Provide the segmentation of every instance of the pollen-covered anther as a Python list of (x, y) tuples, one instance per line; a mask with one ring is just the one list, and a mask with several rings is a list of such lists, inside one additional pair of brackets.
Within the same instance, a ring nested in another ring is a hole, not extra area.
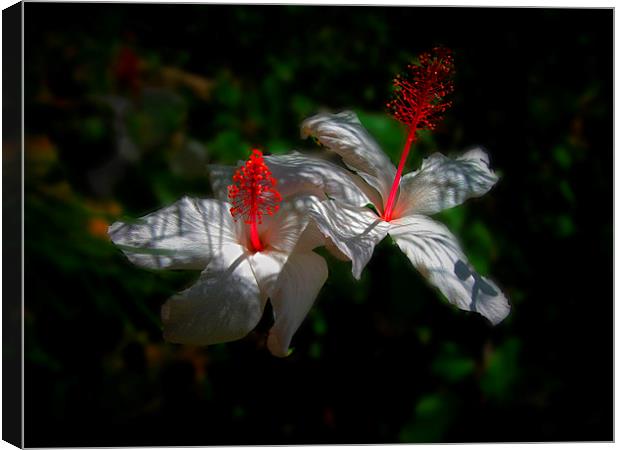
[(233, 176), (233, 184), (228, 187), (228, 196), (232, 205), (230, 211), (235, 221), (240, 217), (248, 224), (261, 224), (264, 214), (271, 216), (278, 211), (281, 196), (275, 187), (277, 183), (264, 161), (262, 151), (254, 149), (247, 163), (238, 169)]
[(454, 61), (450, 49), (440, 47), (424, 53), (419, 56), (419, 64), (412, 64), (408, 65), (405, 72), (395, 77), (393, 83), (395, 89), (392, 98), (386, 106), (395, 119), (413, 128), (433, 130), (442, 117), (447, 108), (451, 106), (451, 102), (443, 98), (453, 92), (453, 83), (451, 79), (454, 72)]
[(382, 217), (387, 221), (391, 221), (403, 169), (412, 144), (417, 138), (417, 132), (423, 129), (434, 130), (446, 109), (452, 104), (443, 97), (453, 92), (453, 84), (451, 80), (454, 70), (454, 63), (451, 51), (446, 48), (435, 48), (430, 52), (422, 53), (419, 57), (419, 64), (409, 64), (405, 73), (396, 76), (392, 82), (395, 88), (392, 98), (386, 105), (393, 117), (408, 127), (408, 135), (384, 210)]

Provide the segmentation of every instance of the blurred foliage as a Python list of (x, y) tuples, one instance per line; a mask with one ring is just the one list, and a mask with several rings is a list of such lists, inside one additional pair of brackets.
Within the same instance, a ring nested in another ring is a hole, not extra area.
[[(302, 6), (74, 5), (27, 3), (26, 16), (25, 266), (26, 270), (26, 446), (198, 445), (605, 440), (612, 440), (612, 10), (314, 7)], [(132, 266), (108, 240), (107, 227), (116, 220), (134, 219), (186, 195), (210, 196), (205, 164), (233, 164), (255, 146), (271, 153), (318, 150), (313, 142), (299, 140), (299, 122), (319, 110), (353, 109), (395, 163), (405, 139), (404, 129), (384, 113), (392, 78), (414, 55), (441, 42), (455, 51), (457, 68), (454, 104), (436, 133), (423, 133), (406, 166), (413, 171), (433, 152), (455, 154), (474, 145), (485, 145), (501, 179), (488, 195), (437, 215), (458, 237), (475, 268), (495, 278), (513, 303), (513, 313), (495, 329), (477, 315), (456, 310), (422, 279), (388, 237), (378, 246), (360, 281), (353, 280), (349, 265), (320, 250), (329, 262), (330, 276), (310, 314), (293, 339), (294, 352), (283, 361), (270, 356), (264, 346), (270, 311), (252, 334), (237, 342), (200, 349), (163, 343), (158, 309), (168, 297), (192, 283), (197, 273), (147, 271)]]
[(433, 393), (423, 396), (416, 405), (414, 414), (411, 420), (403, 429), (399, 435), (401, 442), (408, 442), (431, 443), (441, 441), (446, 430), (454, 419), (455, 410), (454, 399), (442, 394)]

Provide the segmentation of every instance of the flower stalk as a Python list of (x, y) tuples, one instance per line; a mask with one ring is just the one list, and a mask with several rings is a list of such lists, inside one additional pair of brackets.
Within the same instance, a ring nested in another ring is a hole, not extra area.
[(384, 211), (383, 218), (384, 220), (389, 222), (391, 220), (394, 207), (402, 173), (406, 161), (412, 144), (416, 141), (416, 129), (410, 128), (405, 145), (403, 149), (397, 170)]
[(254, 251), (258, 252), (263, 250), (263, 246), (260, 240), (260, 238), (258, 232), (258, 228), (257, 223), (258, 222), (254, 221), (250, 223), (250, 229), (251, 233), (250, 234), (251, 244)]
[(454, 72), (453, 58), (450, 50), (445, 48), (434, 48), (432, 52), (421, 53), (418, 65), (410, 64), (404, 74), (396, 76), (393, 82), (395, 89), (392, 99), (387, 103), (387, 107), (394, 118), (408, 127), (408, 135), (384, 210), (383, 219), (387, 221), (391, 220), (404, 165), (409, 154), (411, 146), (416, 140), (417, 131), (423, 129), (434, 130), (437, 124), (442, 118), (444, 112), (452, 104), (448, 101), (443, 98), (454, 90), (451, 78)]

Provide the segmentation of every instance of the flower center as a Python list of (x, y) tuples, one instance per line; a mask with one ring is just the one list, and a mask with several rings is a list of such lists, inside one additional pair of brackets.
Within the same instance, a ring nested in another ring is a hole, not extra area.
[(230, 212), (235, 221), (240, 217), (250, 226), (250, 238), (252, 249), (256, 251), (262, 251), (264, 247), (259, 237), (258, 230), (258, 225), (262, 223), (263, 214), (271, 216), (278, 211), (281, 200), (281, 196), (275, 187), (277, 183), (264, 161), (262, 151), (254, 149), (245, 165), (237, 169), (232, 178), (234, 183), (228, 186), (228, 195), (232, 205)]
[(387, 103), (387, 107), (394, 118), (408, 127), (408, 135), (384, 211), (383, 219), (387, 221), (391, 220), (402, 172), (412, 144), (416, 139), (416, 132), (423, 129), (434, 130), (445, 111), (452, 103), (442, 98), (453, 92), (453, 84), (451, 80), (454, 70), (453, 58), (450, 50), (445, 48), (434, 48), (432, 53), (426, 52), (420, 55), (418, 65), (409, 65), (405, 73), (396, 77), (393, 82), (395, 89), (392, 99)]

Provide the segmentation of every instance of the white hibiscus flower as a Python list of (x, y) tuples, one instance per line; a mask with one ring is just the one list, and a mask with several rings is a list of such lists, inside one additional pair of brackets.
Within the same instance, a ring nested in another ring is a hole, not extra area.
[[(161, 309), (165, 339), (175, 343), (207, 345), (241, 339), (259, 323), (268, 297), (273, 305), (274, 323), (267, 340), (268, 349), (276, 356), (287, 356), (291, 339), (312, 305), (327, 277), (327, 267), (324, 259), (311, 250), (324, 244), (324, 237), (309, 222), (307, 208), (321, 199), (314, 195), (292, 195), (288, 191), (281, 205), (275, 182), (260, 153), (256, 150), (247, 164), (234, 174), (235, 184), (229, 188), (231, 203), (222, 199), (194, 199), (186, 197), (133, 223), (114, 223), (109, 230), (111, 238), (134, 264), (150, 269), (193, 269), (203, 271), (194, 285), (169, 299)], [(300, 194), (303, 190), (298, 183), (286, 182), (287, 190)], [(226, 169), (220, 166), (218, 170), (233, 174), (234, 168)], [(339, 195), (346, 195), (341, 185), (337, 186)], [(216, 191), (221, 179), (214, 177)]]
[[(358, 278), (372, 255), (375, 245), (389, 234), (418, 270), (454, 304), (461, 309), (478, 312), (495, 325), (504, 319), (510, 311), (510, 306), (505, 296), (494, 282), (477, 274), (467, 261), (456, 239), (444, 225), (435, 221), (428, 216), (463, 203), (467, 198), (483, 196), (499, 179), (489, 168), (488, 155), (481, 149), (470, 150), (454, 160), (437, 153), (425, 159), (420, 170), (404, 175), (396, 184), (397, 170), (376, 142), (364, 128), (354, 113), (349, 111), (336, 114), (321, 113), (304, 121), (302, 125), (302, 137), (313, 136), (326, 148), (340, 155), (347, 166), (358, 174), (367, 184), (365, 193), (374, 188), (376, 195), (369, 195), (376, 212), (358, 204), (350, 204), (346, 198), (333, 197), (334, 201), (326, 201), (312, 205), (312, 215), (320, 229), (352, 262), (353, 275)], [(392, 208), (385, 208), (393, 197)], [(390, 189), (395, 183), (398, 190)]]

